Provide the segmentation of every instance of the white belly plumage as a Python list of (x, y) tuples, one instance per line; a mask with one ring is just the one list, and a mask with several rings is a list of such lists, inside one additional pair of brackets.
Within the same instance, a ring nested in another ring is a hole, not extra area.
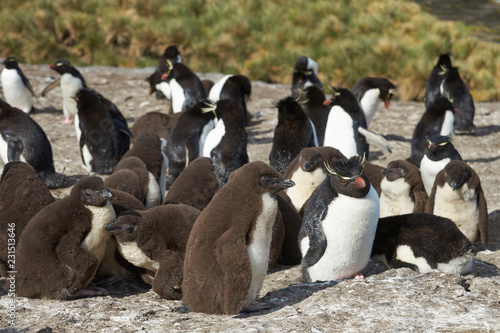
[(426, 191), (428, 195), (430, 195), (437, 173), (443, 169), (451, 160), (450, 158), (446, 158), (442, 160), (438, 161), (431, 161), (425, 154), (421, 162), (420, 168), (422, 180)]
[(83, 87), (82, 83), (80, 79), (73, 76), (70, 74), (66, 73), (61, 76), (60, 86), (62, 94), (63, 102), (63, 112), (66, 117), (74, 118), (78, 111), (76, 102), (73, 98), (77, 91)]
[(385, 177), (381, 182), (380, 209), (380, 217), (400, 215), (412, 213), (414, 209), (414, 203), (410, 197), (410, 185), (402, 178), (392, 181), (388, 181)]
[(1, 79), (4, 96), (6, 102), (12, 106), (20, 109), (26, 113), (30, 113), (33, 103), (33, 98), (31, 93), (25, 86), (23, 82), (16, 69), (11, 69), (3, 68), (1, 75)]
[(116, 215), (114, 210), (109, 200), (106, 205), (102, 207), (98, 207), (94, 206), (86, 205), (86, 208), (92, 212), (93, 223), (91, 231), (89, 233), (82, 243), (81, 246), (96, 256), (99, 262), (100, 263), (104, 256), (108, 239), (111, 237), (111, 233), (104, 230), (104, 225), (112, 222), (116, 219)]
[(334, 147), (344, 154), (347, 158), (358, 155), (357, 146), (353, 129), (353, 121), (349, 114), (347, 114), (340, 106), (333, 106), (329, 114), (325, 131), (324, 142), (324, 146)]

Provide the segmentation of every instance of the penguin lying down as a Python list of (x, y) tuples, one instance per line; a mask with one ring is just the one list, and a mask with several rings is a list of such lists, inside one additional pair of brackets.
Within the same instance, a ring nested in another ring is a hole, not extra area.
[(448, 273), (466, 274), (470, 272), (473, 258), (477, 252), (473, 245), (451, 220), (430, 214), (416, 213), (410, 214), (380, 218), (378, 224), (371, 255), (371, 259), (375, 262), (381, 262), (388, 268), (408, 267), (416, 271), (424, 273), (436, 269)]

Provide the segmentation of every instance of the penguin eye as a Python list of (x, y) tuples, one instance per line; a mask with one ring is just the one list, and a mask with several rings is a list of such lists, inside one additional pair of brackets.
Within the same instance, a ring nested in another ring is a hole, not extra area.
[(133, 232), (135, 228), (132, 226), (130, 226), (125, 229), (126, 233), (130, 234), (133, 233)]

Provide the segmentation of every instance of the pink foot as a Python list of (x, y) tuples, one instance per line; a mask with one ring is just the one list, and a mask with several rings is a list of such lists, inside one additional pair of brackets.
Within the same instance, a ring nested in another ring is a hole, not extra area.
[(361, 273), (356, 273), (352, 275), (352, 278), (356, 280), (361, 280), (365, 278)]
[(242, 312), (246, 312), (248, 313), (261, 311), (262, 310), (266, 310), (272, 308), (272, 305), (269, 303), (262, 302), (254, 300), (254, 301), (247, 305), (243, 308)]
[(72, 119), (70, 117), (66, 117), (65, 120), (58, 122), (63, 125), (68, 125), (72, 123)]

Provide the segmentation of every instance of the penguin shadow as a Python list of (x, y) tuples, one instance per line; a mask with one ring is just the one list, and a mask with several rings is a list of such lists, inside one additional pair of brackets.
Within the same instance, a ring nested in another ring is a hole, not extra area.
[(411, 140), (410, 138), (406, 138), (402, 136), (398, 135), (391, 134), (387, 135), (384, 135), (384, 138), (389, 141), (396, 141), (407, 142), (411, 142)]
[(473, 162), (483, 163), (492, 162), (500, 159), (500, 156), (492, 156), (494, 157), (486, 158), (470, 159), (464, 160), (464, 162), (469, 163), (475, 163)]
[(457, 135), (464, 136), (485, 136), (494, 133), (500, 132), (500, 126), (498, 125), (489, 125), (487, 126), (481, 127), (477, 127), (474, 133), (463, 133)]
[[(150, 285), (145, 282), (138, 276), (127, 277), (101, 276), (96, 276), (90, 284), (89, 287), (100, 287), (106, 289), (106, 295), (113, 298), (120, 299), (131, 296), (136, 295), (143, 294), (148, 292), (152, 289), (151, 285)], [(162, 298), (159, 295), (158, 298)]]
[(374, 151), (376, 152), (370, 151), (367, 160), (370, 161), (374, 161), (378, 160), (378, 158), (384, 155), (384, 153), (380, 151)]
[(34, 108), (31, 112), (30, 114), (63, 114), (63, 111), (50, 106), (41, 109), (39, 108)]

